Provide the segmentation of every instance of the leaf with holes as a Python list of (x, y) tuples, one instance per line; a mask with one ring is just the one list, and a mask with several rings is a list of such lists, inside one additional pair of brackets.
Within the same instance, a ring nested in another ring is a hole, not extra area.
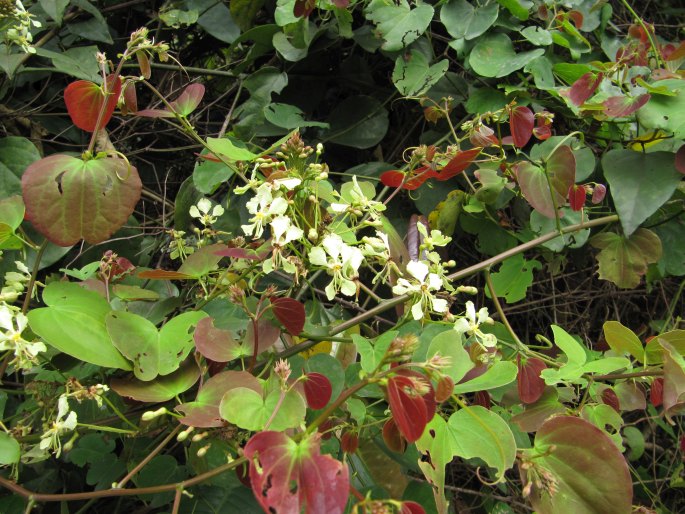
[(519, 148), (521, 148), (525, 146), (531, 138), (535, 124), (535, 115), (528, 107), (522, 106), (516, 106), (511, 111), (509, 121), (511, 133), (514, 145)]
[(314, 372), (310, 372), (305, 375), (306, 379), (304, 383), (304, 390), (307, 402), (310, 408), (317, 410), (321, 409), (327, 405), (331, 398), (332, 392), (332, 388), (331, 383), (328, 378), (320, 373)]
[(298, 335), (303, 331), (305, 320), (305, 309), (302, 303), (292, 298), (283, 297), (279, 298), (271, 298), (272, 309), (276, 317), (292, 335)]
[(201, 311), (194, 311), (186, 312), (171, 319), (158, 331), (154, 324), (143, 317), (129, 312), (112, 311), (106, 317), (107, 330), (116, 348), (134, 364), (134, 375), (141, 381), (151, 381), (159, 375), (167, 375), (175, 371), (194, 347), (193, 332), (195, 326), (199, 320), (208, 315)]
[(649, 230), (641, 228), (636, 231), (628, 238), (623, 237), (614, 233), (607, 232), (596, 235), (590, 241), (590, 245), (601, 250), (596, 257), (599, 265), (599, 278), (611, 281), (619, 287), (628, 289), (636, 287), (640, 282), (641, 278), (647, 271), (648, 264), (657, 263), (662, 254), (662, 245), (658, 236)]
[(400, 0), (396, 3), (389, 3), (382, 0), (372, 0), (366, 7), (366, 18), (375, 23), (377, 32), (384, 40), (381, 48), (386, 51), (397, 51), (408, 46), (420, 37), (425, 31), (433, 18), (434, 8), (428, 3), (418, 3), (412, 10), (407, 0)]
[(261, 394), (262, 387), (258, 379), (246, 371), (225, 371), (215, 375), (205, 382), (198, 392), (195, 401), (179, 405), (175, 408), (185, 416), (180, 419), (180, 423), (199, 428), (221, 427), (225, 425), (225, 421), (221, 417), (219, 408), (222, 397), (227, 391), (239, 387), (247, 388)]
[[(522, 479), (532, 487), (529, 498), (535, 510), (541, 514), (552, 514), (564, 512), (581, 512), (589, 514), (628, 514), (632, 512), (633, 486), (627, 462), (608, 434), (588, 421), (571, 416), (557, 416), (546, 421), (536, 435), (533, 449), (523, 451), (523, 461), (527, 466), (521, 466)], [(554, 492), (544, 485), (554, 483)], [(543, 482), (539, 480), (540, 475), (550, 477)]]
[[(68, 113), (75, 125), (83, 130), (90, 132), (95, 132), (99, 115), (105, 101), (105, 94), (101, 86), (86, 80), (79, 80), (69, 84), (64, 93), (64, 98)], [(121, 90), (121, 81), (117, 75), (108, 75), (106, 82), (109, 93), (104, 113), (97, 128), (104, 128), (111, 118), (116, 107)]]
[(603, 111), (607, 116), (614, 117), (625, 117), (631, 115), (647, 103), (652, 95), (647, 93), (637, 97), (621, 96), (614, 96), (607, 99), (603, 102)]
[(543, 370), (547, 368), (546, 364), (541, 359), (535, 358), (523, 359), (519, 356), (517, 361), (518, 367), (517, 384), (519, 397), (524, 404), (531, 404), (537, 402), (542, 395), (545, 389), (545, 383), (540, 374)]
[(254, 435), (244, 448), (244, 454), (250, 464), (250, 481), (255, 497), (266, 512), (298, 513), (302, 512), (313, 513), (342, 514), (345, 510), (349, 492), (349, 479), (347, 466), (329, 455), (320, 455), (320, 434), (311, 434), (296, 442), (283, 432), (268, 431)]
[(98, 158), (87, 160), (56, 154), (37, 161), (30, 165), (22, 176), (22, 188), (24, 201), (26, 205), (26, 217), (47, 239), (60, 246), (70, 246), (83, 239), (92, 244), (102, 242), (127, 222), (140, 197), (142, 185), (136, 169), (120, 158)]
[(430, 65), (428, 60), (422, 52), (418, 50), (413, 50), (407, 55), (401, 55), (397, 57), (392, 77), (392, 80), (400, 94), (410, 97), (422, 95), (442, 78), (447, 71), (449, 63), (444, 59), (432, 65)]

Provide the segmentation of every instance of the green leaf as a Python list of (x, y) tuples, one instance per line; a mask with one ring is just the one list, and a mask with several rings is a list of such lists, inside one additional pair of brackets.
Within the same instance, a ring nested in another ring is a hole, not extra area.
[(419, 96), (423, 94), (440, 80), (447, 71), (449, 64), (448, 60), (444, 59), (430, 66), (426, 57), (420, 50), (412, 50), (409, 55), (401, 55), (397, 57), (392, 77), (393, 82), (398, 91), (404, 96)]
[(137, 170), (122, 158), (98, 158), (87, 160), (60, 154), (55, 154), (31, 164), (22, 177), (22, 187), (27, 219), (52, 242), (61, 246), (70, 246), (83, 239), (92, 244), (98, 243), (108, 238), (117, 230), (126, 223), (140, 197), (142, 186)]
[(306, 412), (306, 405), (303, 398), (294, 390), (290, 390), (280, 402), (282, 392), (277, 389), (266, 395), (265, 399), (262, 395), (254, 390), (240, 387), (230, 390), (224, 394), (219, 409), (222, 418), (246, 430), (257, 431), (263, 430), (275, 411), (278, 404), (280, 405), (268, 428), (275, 431), (280, 431), (298, 426), (303, 422)]
[[(572, 233), (559, 236), (541, 245), (555, 252), (560, 252), (567, 248), (579, 248), (585, 245), (590, 235), (590, 229), (584, 229)], [(540, 236), (557, 230), (556, 220), (546, 217), (536, 210), (532, 210), (530, 218), (531, 229)], [(583, 216), (582, 211), (574, 211), (569, 207), (565, 207), (560, 210), (561, 217), (559, 221), (562, 228), (581, 223)]]
[(614, 372), (618, 370), (626, 369), (630, 367), (630, 360), (624, 357), (610, 357), (604, 356), (593, 361), (589, 362), (582, 366), (583, 373), (589, 373), (606, 374)]
[(455, 394), (459, 394), (494, 389), (511, 383), (516, 380), (518, 370), (516, 364), (508, 361), (497, 361), (483, 374), (466, 382), (456, 385), (453, 391)]
[(451, 329), (447, 329), (434, 337), (431, 341), (426, 356), (427, 360), (438, 354), (450, 358), (449, 366), (442, 371), (453, 379), (455, 384), (459, 382), (474, 365), (467, 351), (463, 346), (461, 342), (461, 336)]
[(23, 244), (21, 240), (15, 236), (16, 229), (20, 226), (24, 218), (25, 208), (21, 196), (11, 196), (11, 197), (0, 199), (0, 250), (5, 249), (18, 249), (22, 248)]
[(69, 460), (76, 465), (80, 467), (97, 462), (108, 457), (113, 457), (111, 454), (117, 444), (111, 439), (107, 439), (100, 433), (89, 433), (78, 439), (75, 448), (68, 453)]
[(451, 437), (451, 445), (453, 454), (466, 459), (479, 458), (497, 470), (496, 477), (497, 482), (504, 481), (504, 472), (512, 467), (516, 456), (516, 443), (510, 428), (502, 418), (493, 412), (480, 406), (464, 407), (451, 415), (448, 421), (448, 426)]
[(0, 431), (0, 464), (5, 465), (11, 465), (19, 462), (21, 452), (19, 443), (6, 432)]
[[(548, 420), (536, 434), (534, 449), (523, 451), (523, 461), (532, 465), (528, 468), (522, 468), (524, 483), (532, 481), (532, 489), (529, 499), (538, 514), (551, 514), (573, 512), (592, 514), (628, 514), (632, 512), (633, 487), (631, 477), (626, 460), (607, 434), (589, 422), (579, 418), (564, 416), (558, 416)], [(541, 476), (550, 476), (555, 485), (554, 495), (535, 478)]]
[(631, 355), (640, 362), (645, 362), (645, 352), (642, 344), (640, 340), (634, 332), (617, 321), (606, 321), (603, 326), (603, 330), (605, 338), (608, 344), (613, 351), (619, 354), (623, 354), (627, 353)]
[(195, 165), (193, 173), (193, 184), (198, 191), (206, 195), (213, 194), (219, 185), (229, 180), (234, 174), (234, 170), (222, 162), (216, 162), (204, 159), (200, 159)]
[(111, 388), (121, 396), (131, 398), (137, 401), (150, 403), (165, 402), (188, 390), (196, 383), (200, 376), (200, 370), (192, 358), (181, 365), (177, 371), (169, 375), (161, 376), (154, 380), (145, 382), (133, 378), (123, 379), (112, 379), (110, 383)]
[(647, 265), (658, 261), (662, 253), (662, 244), (658, 237), (648, 229), (640, 228), (627, 239), (617, 234), (606, 232), (596, 235), (589, 241), (592, 246), (601, 250), (597, 256), (599, 267), (599, 277), (612, 282), (621, 288), (634, 288), (640, 283), (640, 279), (647, 272)]
[(233, 18), (242, 30), (246, 31), (252, 27), (256, 16), (265, 3), (265, 0), (232, 0), (229, 4), (230, 12)]
[(663, 338), (657, 337), (658, 344), (663, 348), (663, 367), (664, 373), (663, 396), (663, 402), (664, 412), (667, 420), (671, 423), (673, 415), (682, 415), (685, 410), (685, 360), (676, 348)]
[(577, 381), (582, 376), (583, 372), (582, 368), (587, 359), (587, 355), (583, 346), (564, 330), (556, 325), (552, 325), (552, 330), (554, 334), (554, 339), (555, 345), (566, 355), (566, 362), (558, 369), (549, 368), (542, 371), (541, 376), (549, 386), (562, 381)]
[(522, 68), (532, 60), (544, 54), (545, 49), (537, 49), (519, 53), (517, 54), (509, 37), (503, 33), (495, 33), (480, 38), (469, 56), (469, 63), (474, 72), (484, 77), (491, 77), (495, 78), (504, 77)]
[(641, 109), (637, 111), (637, 118), (641, 125), (649, 129), (660, 129), (673, 134), (676, 139), (685, 139), (685, 81), (679, 79), (668, 79), (659, 81), (652, 83), (652, 87), (658, 88), (661, 87), (666, 88), (676, 93), (676, 96), (653, 94), (649, 101)]
[(21, 195), (21, 176), (29, 165), (40, 159), (40, 154), (33, 143), (26, 138), (10, 136), (0, 139), (0, 198), (4, 198), (15, 195)]
[(330, 114), (328, 120), (330, 128), (325, 139), (334, 143), (355, 148), (362, 149), (373, 147), (381, 141), (387, 132), (389, 124), (388, 112), (378, 100), (368, 96), (352, 96), (342, 101)]
[(199, 320), (207, 316), (203, 311), (191, 311), (180, 314), (168, 321), (159, 332), (153, 323), (142, 317), (128, 312), (112, 311), (105, 318), (106, 326), (113, 343), (123, 355), (133, 362), (134, 366), (133, 370), (137, 379), (144, 381), (151, 381), (159, 375), (168, 375), (177, 370), (182, 362), (194, 347), (193, 334), (193, 329)]
[(397, 51), (408, 46), (421, 36), (427, 29), (433, 17), (434, 11), (433, 7), (427, 3), (417, 2), (416, 7), (411, 9), (407, 0), (400, 0), (396, 3), (389, 3), (383, 0), (372, 0), (366, 9), (366, 18), (375, 23), (378, 32), (384, 41), (381, 48), (387, 51)]
[(362, 369), (368, 373), (372, 373), (377, 369), (392, 341), (397, 335), (398, 331), (387, 331), (376, 339), (373, 343), (368, 339), (356, 334), (352, 334), (352, 338), (357, 347), (360, 357)]
[(676, 170), (674, 154), (669, 152), (657, 152), (645, 153), (628, 150), (611, 150), (604, 155), (602, 162), (605, 176), (609, 184), (609, 189), (626, 236), (630, 236), (639, 226), (643, 222), (669, 200), (682, 179), (682, 175)]
[(40, 5), (47, 14), (59, 25), (61, 24), (66, 7), (70, 4), (70, 0), (39, 0)]
[[(491, 278), (498, 297), (504, 297), (507, 303), (515, 303), (525, 298), (528, 288), (532, 285), (533, 279), (533, 270), (542, 268), (542, 264), (536, 260), (528, 260), (524, 259), (523, 254), (518, 254), (503, 261), (498, 272), (492, 273)], [(486, 295), (490, 298), (490, 292), (486, 289)]]
[(530, 10), (534, 5), (533, 1), (527, 0), (497, 0), (497, 2), (508, 10), (513, 16), (517, 17), (520, 21), (525, 21), (528, 19)]
[(223, 156), (232, 161), (252, 161), (259, 155), (253, 153), (247, 149), (244, 143), (232, 138), (211, 138), (210, 136), (207, 140), (207, 145), (212, 152)]
[(552, 37), (549, 31), (537, 26), (529, 26), (521, 31), (521, 35), (522, 35), (529, 41), (533, 44), (539, 46), (547, 46), (553, 43)]
[(100, 75), (98, 62), (96, 57), (99, 50), (97, 46), (86, 46), (70, 48), (62, 52), (55, 52), (42, 47), (36, 48), (36, 55), (51, 59), (55, 71), (69, 75), (79, 79), (89, 80), (98, 84), (102, 84), (102, 76)]
[(680, 276), (685, 275), (685, 245), (680, 244), (685, 238), (685, 218), (681, 215), (671, 219), (665, 223), (655, 226), (653, 230), (662, 242), (663, 253), (658, 265), (667, 275)]
[(233, 43), (240, 35), (240, 29), (234, 20), (228, 7), (222, 3), (218, 3), (204, 12), (197, 20), (197, 24), (201, 27), (208, 33), (217, 39), (226, 43)]
[(219, 262), (223, 257), (216, 254), (217, 251), (226, 249), (226, 246), (222, 244), (212, 244), (214, 245), (205, 246), (190, 254), (179, 268), (178, 272), (188, 275), (190, 277), (198, 279), (207, 275), (216, 269)]
[(267, 121), (279, 127), (291, 129), (310, 127), (315, 127), (328, 128), (330, 124), (321, 122), (307, 121), (304, 118), (304, 114), (297, 106), (280, 103), (270, 103), (264, 107), (264, 115)]
[(445, 467), (453, 460), (452, 441), (452, 437), (446, 421), (440, 416), (436, 415), (428, 424), (422, 436), (416, 443), (417, 449), (424, 455), (430, 455), (430, 460), (419, 459), (418, 465), (428, 481), (436, 490), (434, 495), (439, 512), (448, 512), (444, 491), (445, 481)]
[(462, 39), (471, 40), (483, 34), (487, 29), (491, 27), (498, 17), (499, 7), (496, 3), (489, 3), (483, 6), (475, 7), (470, 3), (465, 0), (452, 0), (443, 6), (440, 12), (440, 19), (450, 35), (456, 39)]
[(43, 301), (48, 307), (33, 309), (27, 314), (31, 329), (43, 340), (60, 351), (80, 360), (100, 366), (130, 370), (131, 366), (113, 345), (106, 330), (105, 319), (111, 308), (107, 301), (98, 294), (84, 289), (75, 283), (61, 282), (52, 282), (43, 290)]

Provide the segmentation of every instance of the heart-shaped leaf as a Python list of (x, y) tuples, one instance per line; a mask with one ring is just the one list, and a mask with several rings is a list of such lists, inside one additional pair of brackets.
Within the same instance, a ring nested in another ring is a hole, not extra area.
[(206, 358), (216, 362), (229, 362), (241, 356), (252, 355), (249, 350), (242, 346), (240, 342), (231, 331), (215, 328), (211, 317), (207, 317), (202, 319), (198, 322), (193, 336), (197, 350), (200, 354)]
[[(523, 482), (531, 482), (532, 489), (529, 498), (535, 510), (541, 514), (553, 514), (565, 512), (581, 512), (589, 514), (628, 514), (632, 512), (633, 485), (626, 460), (606, 432), (586, 420), (568, 416), (557, 416), (546, 421), (536, 435), (533, 450), (524, 450), (523, 458), (531, 467), (521, 466)], [(535, 477), (547, 476), (546, 481)]]
[(305, 320), (305, 309), (302, 303), (292, 298), (281, 297), (271, 299), (272, 309), (276, 317), (283, 325), (287, 329), (289, 333), (295, 336), (299, 335), (303, 331)]
[(541, 359), (535, 358), (530, 358), (526, 360), (522, 360), (519, 355), (518, 362), (518, 372), (517, 381), (519, 397), (524, 404), (531, 404), (537, 402), (542, 395), (545, 389), (545, 383), (540, 375), (541, 371), (547, 368), (546, 364)]
[(98, 129), (105, 127), (111, 118), (116, 107), (121, 90), (121, 82), (118, 75), (108, 75), (106, 81), (108, 93), (105, 110), (100, 122), (96, 129), (99, 114), (105, 101), (105, 94), (102, 87), (92, 82), (85, 80), (81, 80), (70, 83), (65, 90), (64, 97), (68, 112), (75, 126), (89, 132), (94, 132)]
[(583, 209), (585, 203), (586, 197), (586, 188), (582, 185), (573, 184), (569, 189), (568, 193), (569, 203), (572, 210), (577, 212)]
[(599, 277), (612, 282), (621, 288), (635, 288), (640, 282), (641, 278), (647, 271), (648, 264), (657, 263), (662, 254), (662, 245), (658, 236), (649, 230), (641, 228), (636, 231), (628, 238), (623, 237), (614, 233), (606, 232), (596, 235), (589, 241), (592, 246), (601, 250), (597, 256), (599, 267)]
[(112, 343), (105, 326), (105, 317), (112, 309), (105, 299), (97, 293), (84, 289), (75, 283), (63, 282), (52, 282), (43, 290), (43, 301), (48, 307), (33, 309), (27, 314), (31, 329), (43, 340), (60, 351), (80, 360), (100, 366), (130, 370), (131, 366)]
[(193, 336), (193, 330), (198, 321), (208, 315), (201, 311), (194, 311), (186, 312), (173, 318), (164, 325), (160, 331), (149, 321), (143, 317), (132, 313), (119, 311), (111, 311), (106, 318), (106, 326), (113, 343), (134, 365), (133, 371), (137, 379), (144, 381), (151, 381), (159, 375), (167, 375), (175, 371), (194, 347)]
[(132, 377), (127, 379), (113, 379), (110, 383), (111, 388), (121, 396), (131, 398), (137, 401), (151, 403), (165, 402), (188, 390), (196, 383), (200, 376), (200, 370), (193, 359), (188, 359), (178, 370), (171, 374), (166, 376), (161, 376), (154, 380), (145, 382), (136, 379)]
[(303, 511), (309, 513), (342, 514), (345, 510), (349, 492), (349, 479), (347, 466), (329, 455), (320, 455), (320, 434), (312, 434), (297, 442), (281, 432), (269, 431), (255, 434), (244, 447), (244, 454), (250, 462), (250, 481), (255, 497), (262, 507), (267, 512), (299, 513)]
[(535, 125), (535, 115), (528, 107), (522, 106), (516, 106), (511, 110), (509, 122), (514, 145), (519, 148), (524, 147), (530, 139), (533, 133), (533, 129)]
[(237, 387), (226, 392), (222, 398), (219, 409), (222, 418), (244, 429), (254, 431), (264, 430), (269, 422), (268, 428), (279, 430), (298, 427), (304, 420), (306, 413), (306, 405), (304, 399), (296, 390), (292, 389), (285, 393), (277, 389), (270, 392), (264, 397), (263, 393), (244, 387)]
[(389, 379), (387, 385), (388, 399), (393, 417), (400, 431), (406, 440), (411, 444), (420, 438), (429, 420), (426, 405), (423, 398), (416, 389), (415, 382), (411, 377), (399, 375), (395, 375)]
[(26, 205), (26, 217), (47, 239), (60, 246), (70, 246), (83, 239), (92, 244), (104, 241), (127, 221), (140, 197), (142, 185), (136, 169), (120, 158), (98, 158), (85, 160), (65, 155), (56, 154), (37, 161), (30, 165), (22, 176), (22, 188), (24, 201)]
[(317, 410), (321, 409), (327, 405), (331, 398), (332, 392), (332, 388), (331, 383), (328, 378), (320, 373), (314, 372), (310, 372), (305, 375), (306, 379), (304, 383), (304, 389), (307, 402), (310, 408)]
[(188, 85), (178, 98), (170, 104), (177, 113), (185, 117), (192, 113), (199, 105), (205, 93), (205, 86), (199, 83), (194, 83), (189, 85)]
[(574, 82), (567, 94), (569, 98), (574, 105), (579, 106), (586, 102), (595, 92), (603, 78), (603, 73), (596, 74), (592, 72), (588, 72), (583, 75)]
[(7, 249), (18, 249), (22, 248), (23, 244), (22, 240), (18, 238), (15, 234), (16, 229), (20, 226), (24, 218), (25, 212), (25, 207), (21, 196), (16, 196), (0, 199), (0, 250)]

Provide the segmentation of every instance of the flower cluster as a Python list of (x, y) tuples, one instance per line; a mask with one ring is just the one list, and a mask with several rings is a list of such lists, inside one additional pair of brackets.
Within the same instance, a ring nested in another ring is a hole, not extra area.
[(31, 28), (41, 28), (41, 23), (33, 18), (33, 15), (27, 11), (20, 0), (16, 0), (13, 6), (11, 0), (4, 0), (0, 6), (0, 32), (7, 46), (13, 45), (18, 46), (26, 53), (34, 54), (36, 50), (31, 44), (33, 40), (31, 32)]
[(15, 357), (9, 362), (18, 369), (28, 370), (34, 368), (38, 363), (37, 357), (39, 353), (47, 351), (47, 349), (44, 343), (40, 341), (28, 341), (24, 339), (22, 333), (26, 329), (28, 322), (27, 317), (19, 311), (3, 302), (0, 305), (0, 351), (12, 351)]

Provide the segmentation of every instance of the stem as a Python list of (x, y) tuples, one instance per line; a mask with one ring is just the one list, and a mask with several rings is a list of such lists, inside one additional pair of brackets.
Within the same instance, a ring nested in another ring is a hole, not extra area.
[(120, 489), (145, 466), (174, 438), (181, 429), (180, 423), (160, 444), (156, 447), (121, 480), (116, 485), (116, 489)]
[(643, 377), (660, 376), (664, 375), (664, 370), (649, 370), (645, 371), (626, 373), (619, 373), (600, 375), (593, 375), (592, 377), (594, 381), (601, 380), (606, 380), (625, 379)]
[(85, 423), (78, 423), (77, 426), (80, 427), (92, 430), (99, 431), (115, 433), (130, 435), (138, 433), (136, 429), (136, 431), (131, 430), (105, 426), (91, 424)]
[(663, 67), (663, 63), (661, 62), (661, 58), (660, 53), (656, 44), (653, 38), (652, 32), (650, 31), (640, 16), (638, 16), (629, 3), (625, 0), (621, 0), (621, 2), (632, 15), (645, 32), (649, 40), (652, 49), (655, 55), (656, 62), (658, 67)]
[(513, 329), (506, 316), (499, 300), (497, 296), (493, 281), (489, 270), (484, 271), (487, 286), (490, 292), (491, 298), (495, 306), (501, 320), (519, 348), (525, 351), (529, 349), (522, 342)]
[(39, 270), (41, 260), (44, 253), (49, 243), (46, 238), (41, 244), (36, 254), (35, 260), (33, 268), (30, 279), (27, 285), (27, 290), (22, 307), (22, 314), (27, 314), (29, 307), (31, 298), (33, 293), (33, 289), (35, 285), (37, 274)]
[(178, 514), (180, 506), (183, 491), (183, 487), (179, 486), (176, 490), (172, 511), (172, 514)]
[(129, 426), (137, 432), (139, 431), (139, 427), (138, 427), (124, 416), (116, 406), (104, 395), (101, 395), (104, 401), (119, 419)]
[(256, 317), (252, 317), (253, 335), (253, 353), (249, 370), (251, 374), (254, 369), (259, 351), (259, 331), (258, 322)]
[(321, 424), (327, 420), (334, 411), (338, 408), (352, 395), (370, 383), (370, 379), (366, 378), (342, 392), (335, 401), (330, 404), (307, 428), (305, 433), (307, 434), (311, 433)]

